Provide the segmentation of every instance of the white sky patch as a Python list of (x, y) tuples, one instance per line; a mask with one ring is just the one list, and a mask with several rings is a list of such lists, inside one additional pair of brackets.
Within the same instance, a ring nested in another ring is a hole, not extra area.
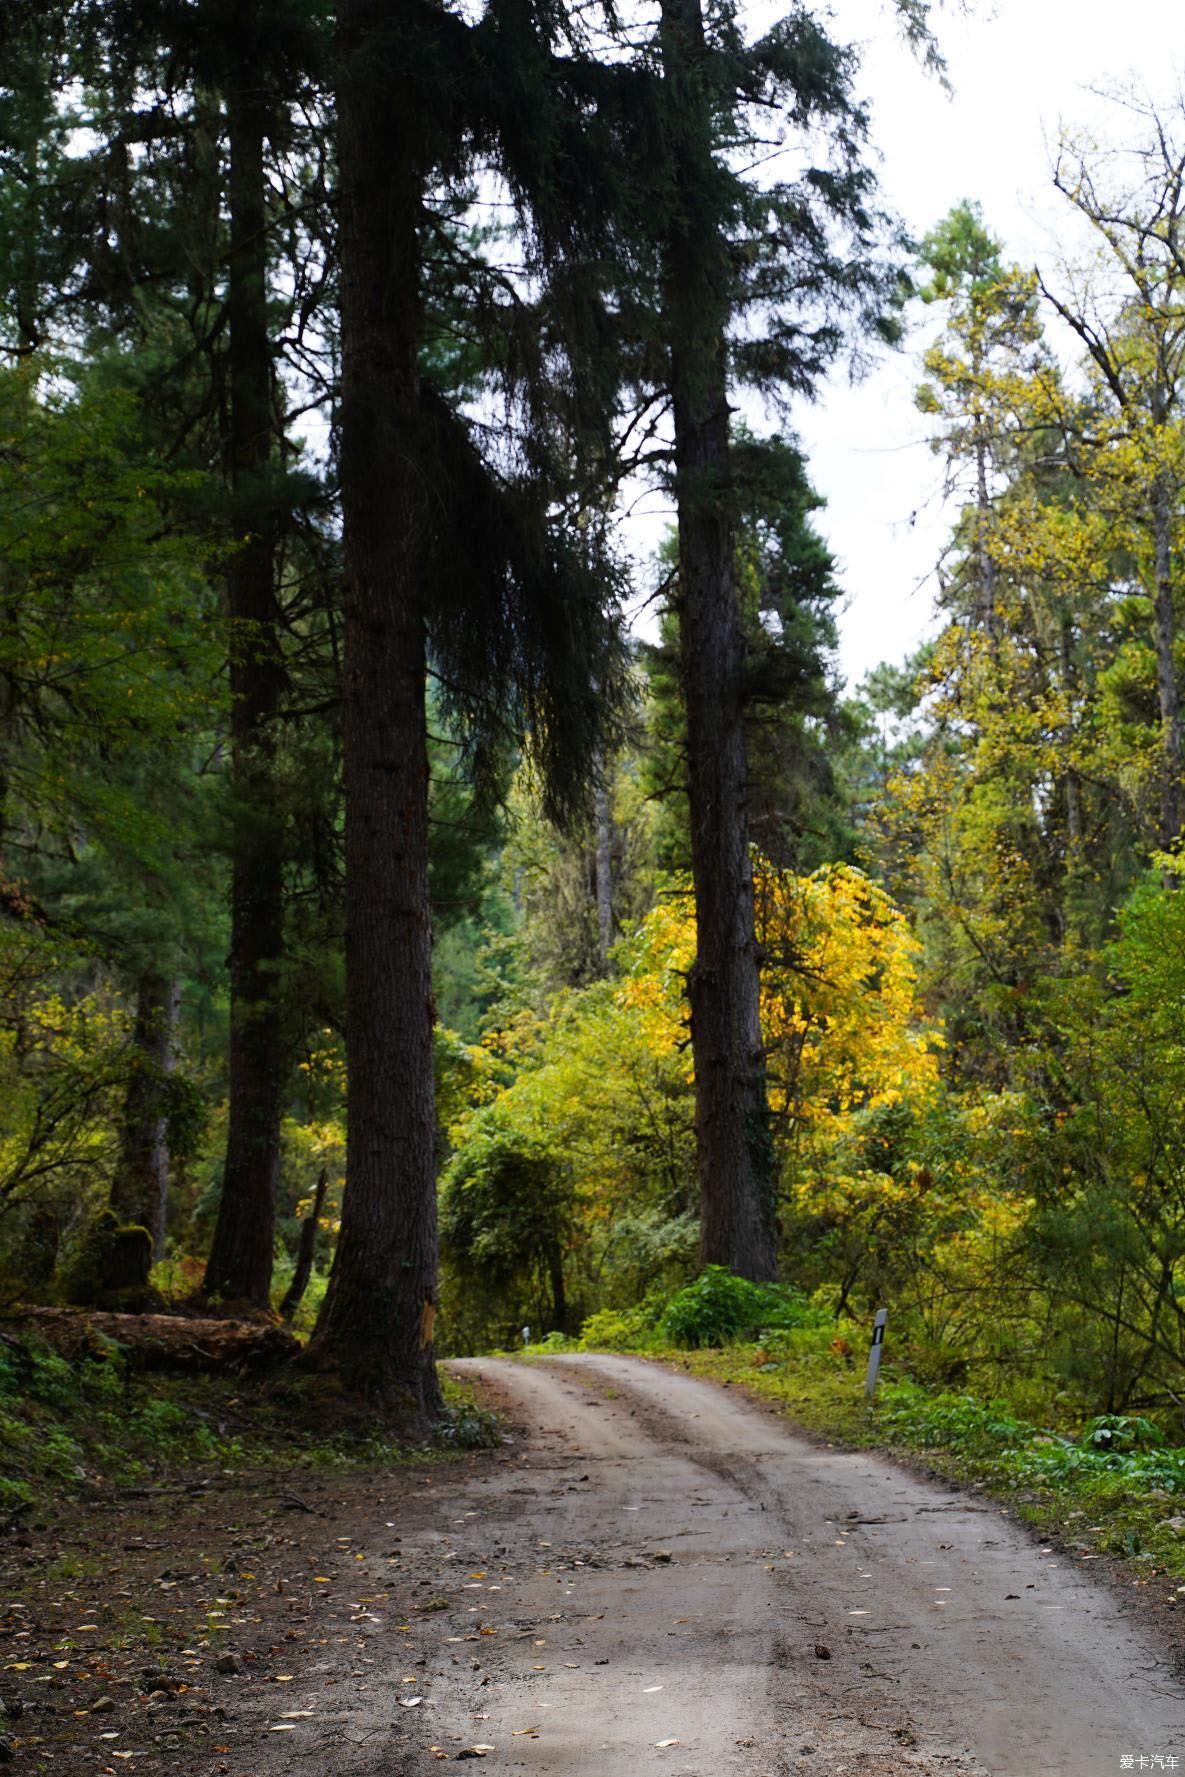
[[(864, 46), (858, 90), (869, 99), (884, 198), (918, 238), (963, 198), (980, 201), (988, 228), (1003, 244), (1005, 259), (1055, 272), (1059, 261), (1084, 250), (1067, 205), (1053, 189), (1048, 172), (1061, 125), (1103, 145), (1131, 134), (1131, 120), (1093, 89), (1133, 86), (1159, 103), (1170, 104), (1180, 85), (1185, 44), (1179, 7), (1167, 0), (979, 0), (966, 14), (943, 8), (935, 17), (953, 88), (951, 96), (920, 68), (901, 42), (886, 0), (834, 0), (832, 29), (837, 40)], [(816, 519), (837, 559), (847, 607), (841, 621), (840, 666), (852, 686), (880, 660), (902, 660), (933, 628), (934, 571), (955, 512), (942, 501), (942, 467), (925, 442), (923, 421), (912, 405), (931, 316), (922, 310), (914, 338), (855, 388), (840, 369), (795, 416), (813, 482), (829, 505)], [(763, 5), (749, 11), (754, 29), (775, 14)]]

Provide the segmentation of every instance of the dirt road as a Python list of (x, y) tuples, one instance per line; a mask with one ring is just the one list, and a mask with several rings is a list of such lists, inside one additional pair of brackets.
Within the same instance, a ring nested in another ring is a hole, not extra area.
[(453, 1633), (477, 1640), (443, 1641), (424, 1688), (435, 1695), (433, 1740), (453, 1757), (459, 1739), (491, 1747), (491, 1768), (550, 1777), (628, 1777), (654, 1768), (681, 1777), (789, 1777), (789, 1773), (989, 1773), (991, 1777), (1107, 1777), (1124, 1769), (1185, 1770), (1185, 1698), (1164, 1653), (1121, 1613), (1111, 1595), (1017, 1529), (999, 1509), (928, 1485), (883, 1460), (811, 1446), (727, 1391), (632, 1360), (580, 1355), (526, 1365), (475, 1359), (454, 1367), (498, 1396), (533, 1432), (529, 1460), (478, 1485), (448, 1544), (479, 1576)]
[(458, 1461), (355, 1473), (227, 1471), (132, 1502), (113, 1497), (0, 1543), (0, 1764), (63, 1777), (422, 1777), (440, 1761), (478, 1760), (505, 1777), (1027, 1777), (1105, 1777), (1128, 1770), (1185, 1772), (1185, 1703), (1170, 1651), (1069, 1557), (1035, 1543), (990, 1502), (934, 1487), (877, 1458), (816, 1447), (733, 1392), (635, 1360), (584, 1355), (524, 1363), (475, 1360), (454, 1366), (508, 1410), (512, 1442)]

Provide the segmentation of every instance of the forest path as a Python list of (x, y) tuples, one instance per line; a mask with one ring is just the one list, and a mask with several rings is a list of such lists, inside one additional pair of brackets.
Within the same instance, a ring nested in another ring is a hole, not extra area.
[(499, 1770), (550, 1777), (630, 1777), (653, 1768), (678, 1777), (784, 1777), (805, 1772), (870, 1777), (952, 1772), (1000, 1777), (1107, 1777), (1124, 1769), (1185, 1769), (1185, 1698), (1162, 1649), (1130, 1623), (1112, 1597), (979, 1498), (936, 1487), (875, 1456), (816, 1447), (730, 1391), (634, 1359), (575, 1354), (526, 1364), (477, 1358), (449, 1366), (503, 1406), (529, 1439), (519, 1464), (475, 1479), (465, 1536), (486, 1553), (468, 1584), (474, 1628), (444, 1643), (425, 1680), (436, 1698), (432, 1734), (443, 1751), (470, 1737)]
[(877, 1456), (815, 1446), (736, 1391), (638, 1360), (585, 1354), (528, 1361), (470, 1359), (451, 1366), (506, 1411), (512, 1437), (456, 1460), (163, 1473), (158, 1484), (45, 1503), (0, 1539), (0, 1766), (67, 1777), (424, 1777), (437, 1763), (479, 1758), (507, 1777), (1091, 1777), (1134, 1771), (1185, 1771), (1185, 1699), (1177, 1682), (1180, 1625), (1152, 1581), (1128, 1578), (1126, 1596), (1163, 1620), (1164, 1640), (1066, 1554), (1038, 1545), (993, 1502), (926, 1483)]

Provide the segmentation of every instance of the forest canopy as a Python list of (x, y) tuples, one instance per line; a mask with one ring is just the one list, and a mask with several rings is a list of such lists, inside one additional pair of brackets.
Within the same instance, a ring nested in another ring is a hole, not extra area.
[[(759, 37), (733, 9), (666, 0), (643, 15), (495, 1), (455, 11), (398, 0), (206, 0), (103, 7), (66, 1), (5, 12), (0, 95), (0, 1289), (1, 1304), (278, 1316), (308, 1337), (301, 1363), (419, 1424), (441, 1411), (434, 1359), (542, 1334), (619, 1344), (661, 1339), (672, 1298), (725, 1270), (811, 1324), (839, 1327), (891, 1301), (901, 1346), (923, 1380), (1038, 1376), (1107, 1413), (1179, 1404), (1185, 1341), (1182, 616), (1185, 599), (1185, 111), (1127, 105), (1125, 158), (1065, 140), (1049, 177), (1088, 245), (1077, 269), (1015, 264), (972, 195), (911, 243), (879, 197), (856, 53), (807, 5)], [(834, 652), (842, 583), (792, 417), (832, 365), (896, 347), (916, 353), (917, 409), (951, 497), (936, 639), (845, 688)], [(672, 524), (647, 561), (628, 558), (621, 514), (647, 488), (663, 494)], [(898, 0), (903, 30), (937, 64), (926, 7)], [(751, 171), (771, 131), (792, 171), (776, 181)]]

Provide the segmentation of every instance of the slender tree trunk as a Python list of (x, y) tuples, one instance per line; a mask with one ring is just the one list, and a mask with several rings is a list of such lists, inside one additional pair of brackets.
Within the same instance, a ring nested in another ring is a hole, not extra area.
[(1180, 695), (1175, 658), (1175, 617), (1173, 601), (1172, 549), (1173, 489), (1167, 475), (1158, 476), (1153, 492), (1154, 560), (1155, 589), (1154, 616), (1158, 695), (1162, 729), (1162, 778), (1160, 808), (1161, 838), (1166, 847), (1172, 845), (1181, 833), (1183, 744)]
[(286, 1322), (293, 1319), (306, 1291), (312, 1272), (315, 1255), (317, 1232), (327, 1186), (328, 1177), (326, 1168), (322, 1167), (319, 1172), (313, 1200), (308, 1215), (301, 1226), (297, 1259), (292, 1279), (281, 1305), (281, 1316)]
[(612, 832), (608, 788), (603, 784), (598, 784), (595, 793), (595, 884), (598, 936), (598, 959), (602, 972), (608, 972), (610, 950), (613, 939), (612, 883)]
[(667, 243), (666, 302), (671, 355), (679, 545), (680, 674), (686, 711), (692, 870), (696, 901), (697, 953), (689, 983), (695, 1076), (697, 1155), (702, 1210), (701, 1253), (704, 1263), (720, 1263), (754, 1280), (776, 1276), (774, 1172), (759, 1005), (759, 975), (747, 817), (747, 766), (743, 726), (745, 645), (736, 586), (725, 349), (730, 275), (725, 244), (714, 216), (696, 211), (697, 197), (713, 190), (711, 106), (706, 81), (704, 33), (699, 0), (663, 0), (661, 34), (667, 113), (677, 191)]
[(135, 1051), (134, 1066), (125, 1101), (120, 1160), (111, 1193), (111, 1208), (122, 1221), (147, 1228), (152, 1236), (151, 1248), (144, 1248), (145, 1266), (140, 1282), (147, 1282), (147, 1261), (163, 1254), (169, 1174), (165, 1086), (173, 1069), (178, 1000), (177, 982), (149, 969), (139, 977), (133, 1042)]
[(283, 894), (281, 832), (276, 816), (274, 724), (284, 680), (276, 619), (274, 505), (268, 476), (272, 457), (272, 372), (267, 310), (267, 252), (264, 147), (266, 113), (263, 93), (246, 86), (254, 71), (244, 67), (227, 96), (230, 160), (229, 197), (231, 232), (228, 304), (231, 431), (228, 469), (240, 542), (228, 569), (228, 599), (232, 628), (231, 685), (234, 813), (231, 901), (229, 1095), (229, 1123), (221, 1202), (204, 1282), (205, 1294), (267, 1306), (272, 1274), (284, 1064), (279, 975), (283, 950)]
[(549, 1256), (548, 1266), (552, 1298), (552, 1326), (555, 1331), (567, 1332), (567, 1303), (562, 1253), (556, 1247)]
[(394, 88), (375, 34), (397, 26), (398, 0), (343, 0), (338, 9), (341, 310), (341, 461), (345, 567), (344, 773), (346, 820), (347, 1181), (338, 1250), (310, 1355), (339, 1369), (345, 1387), (422, 1423), (438, 1415), (441, 1403), (433, 1351), (437, 1277), (436, 1166), (428, 867), (428, 771), (425, 694), (425, 568), (429, 515), (419, 458), (418, 348), (421, 330), (418, 240), (423, 183), (414, 95)]
[(977, 488), (977, 524), (976, 547), (978, 589), (976, 619), (990, 640), (998, 640), (999, 627), (995, 609), (995, 565), (990, 554), (989, 541), (991, 518), (991, 506), (988, 482), (988, 447), (985, 439), (979, 437), (975, 445)]
[[(1059, 650), (1062, 688), (1067, 701), (1069, 713), (1062, 735), (1065, 758), (1072, 761), (1074, 736), (1073, 703), (1077, 680), (1071, 642), (1071, 623), (1068, 616), (1061, 616), (1059, 627)], [(1082, 838), (1081, 786), (1078, 772), (1072, 763), (1068, 763), (1063, 781), (1067, 840), (1067, 864), (1071, 869), (1078, 863)]]

